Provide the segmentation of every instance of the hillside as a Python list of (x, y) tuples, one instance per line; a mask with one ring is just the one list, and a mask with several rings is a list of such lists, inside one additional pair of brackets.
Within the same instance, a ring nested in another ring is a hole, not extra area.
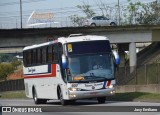
[(158, 43), (153, 43), (147, 47), (145, 48), (137, 54), (137, 62), (138, 66), (145, 64), (148, 64), (160, 62), (160, 42), (156, 42)]

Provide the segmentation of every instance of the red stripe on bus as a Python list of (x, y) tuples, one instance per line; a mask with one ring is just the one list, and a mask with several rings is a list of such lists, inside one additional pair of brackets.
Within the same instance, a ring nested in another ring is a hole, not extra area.
[(110, 79), (107, 83), (107, 86), (110, 86), (111, 85), (111, 81)]
[(56, 76), (56, 64), (52, 64), (52, 75), (55, 76)]
[(56, 77), (56, 64), (52, 64), (51, 67), (51, 74), (44, 75), (40, 75), (30, 76), (24, 76), (24, 79), (35, 78), (41, 78), (52, 77)]

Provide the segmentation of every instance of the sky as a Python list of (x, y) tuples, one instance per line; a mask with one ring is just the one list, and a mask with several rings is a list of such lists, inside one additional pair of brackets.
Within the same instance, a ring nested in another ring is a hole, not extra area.
[[(60, 25), (62, 26), (65, 24), (62, 24), (68, 22), (69, 18), (67, 18), (71, 15), (76, 14), (81, 14), (82, 12), (77, 9), (76, 6), (78, 5), (82, 5), (84, 1), (88, 4), (94, 7), (97, 7), (97, 3), (98, 3), (101, 1), (99, 0), (22, 0), (22, 6), (23, 24), (24, 28), (26, 23), (29, 17), (33, 11), (44, 12), (53, 12), (56, 18), (54, 19), (57, 21), (65, 21)], [(20, 26), (20, 0), (0, 0), (0, 28), (19, 28)], [(114, 7), (118, 2), (118, 0), (101, 0), (104, 3), (108, 4), (106, 5), (112, 6)], [(127, 4), (127, 0), (119, 0), (121, 6)], [(142, 2), (147, 3), (156, 0), (139, 0)], [(54, 26), (57, 24), (55, 23), (53, 26)], [(132, 0), (133, 2), (136, 0)], [(59, 26), (58, 23), (57, 25)]]

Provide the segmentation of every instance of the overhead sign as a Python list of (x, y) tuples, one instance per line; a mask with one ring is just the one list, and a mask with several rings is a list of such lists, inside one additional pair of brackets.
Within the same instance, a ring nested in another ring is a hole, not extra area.
[(33, 19), (52, 19), (54, 15), (52, 14), (54, 13), (38, 13), (34, 12), (32, 16)]
[(44, 12), (46, 13), (42, 12), (37, 12), (33, 11), (28, 19), (27, 24), (27, 26), (35, 26), (47, 24), (56, 23), (60, 23), (58, 22), (54, 22), (54, 14), (50, 12)]

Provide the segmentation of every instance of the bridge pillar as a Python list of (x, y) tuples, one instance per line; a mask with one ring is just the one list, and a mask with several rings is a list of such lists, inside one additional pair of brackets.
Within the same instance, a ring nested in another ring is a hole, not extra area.
[(137, 64), (137, 60), (136, 47), (136, 43), (133, 42), (129, 44), (129, 62), (131, 69), (130, 67), (130, 72), (133, 72), (134, 70), (134, 68)]
[(120, 57), (120, 67), (124, 67), (125, 65), (125, 52), (121, 50), (118, 49), (118, 53)]
[(127, 45), (129, 44), (123, 43), (119, 44), (118, 45), (118, 53), (120, 57), (120, 67), (124, 67), (126, 62), (125, 55), (125, 51), (127, 51), (129, 46)]

